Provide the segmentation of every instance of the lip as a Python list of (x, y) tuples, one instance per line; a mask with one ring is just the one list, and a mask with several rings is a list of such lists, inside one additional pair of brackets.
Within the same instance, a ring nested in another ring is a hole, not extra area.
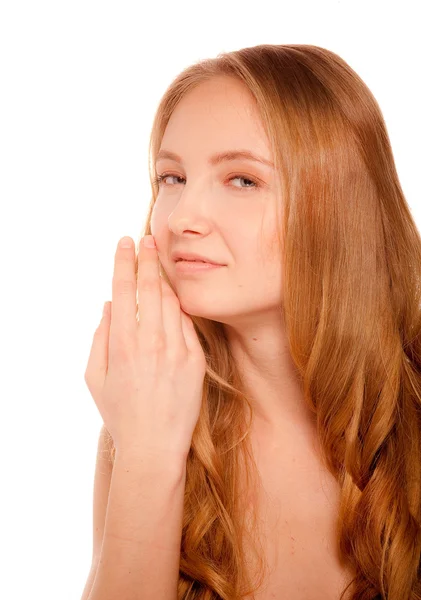
[(205, 263), (218, 266), (225, 266), (210, 259), (206, 257), (195, 253), (189, 252), (175, 252), (171, 255), (174, 262), (185, 261), (202, 261)]
[(227, 266), (205, 262), (201, 262), (185, 260), (180, 260), (175, 263), (175, 268), (178, 273), (191, 274), (200, 273), (204, 273), (213, 270), (221, 268)]

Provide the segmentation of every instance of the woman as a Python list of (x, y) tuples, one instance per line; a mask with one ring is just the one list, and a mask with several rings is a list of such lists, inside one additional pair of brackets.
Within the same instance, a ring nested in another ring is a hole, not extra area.
[[(420, 549), (421, 439), (420, 420), (421, 374), (421, 240), (399, 182), (384, 120), (376, 100), (359, 76), (335, 53), (312, 45), (262, 45), (223, 54), (187, 67), (169, 86), (156, 111), (150, 142), (152, 197), (143, 233), (153, 236), (157, 248), (140, 247), (137, 263), (134, 246), (117, 249), (113, 285), (112, 315), (107, 313), (97, 330), (85, 377), (102, 417), (112, 448), (113, 474), (106, 516), (92, 571), (96, 576), (89, 600), (103, 599), (102, 590), (145, 598), (210, 599), (367, 600), (376, 598), (421, 599)], [(190, 252), (209, 265), (187, 262)]]

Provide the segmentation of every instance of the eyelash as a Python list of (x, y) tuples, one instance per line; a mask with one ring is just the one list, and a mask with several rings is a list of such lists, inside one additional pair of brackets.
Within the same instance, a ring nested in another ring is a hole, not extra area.
[[(229, 180), (238, 178), (253, 182), (254, 186), (242, 188), (236, 188), (241, 191), (245, 191), (257, 189), (261, 187), (260, 183), (254, 179), (248, 176), (247, 177), (243, 175), (239, 174), (234, 174)], [(180, 179), (185, 179), (172, 173), (167, 172), (157, 176), (153, 181), (153, 185), (154, 184), (158, 186), (163, 182), (163, 179), (171, 176)]]

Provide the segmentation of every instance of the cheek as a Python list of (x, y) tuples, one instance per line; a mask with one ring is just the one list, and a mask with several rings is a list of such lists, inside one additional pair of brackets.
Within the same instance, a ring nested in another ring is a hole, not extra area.
[(152, 235), (153, 235), (157, 245), (158, 251), (158, 255), (159, 267), (161, 275), (165, 272), (165, 268), (168, 268), (166, 261), (166, 254), (168, 250), (168, 231), (167, 222), (160, 211), (155, 210), (154, 208), (151, 215), (150, 226)]
[(168, 230), (169, 218), (172, 213), (176, 207), (176, 201), (172, 202), (167, 198), (164, 200), (158, 196), (152, 209), (151, 218), (151, 224), (152, 234), (155, 236), (154, 230), (156, 232), (156, 236), (162, 236), (166, 237), (168, 234)]
[(165, 231), (168, 227), (168, 214), (163, 210), (163, 206), (159, 202), (157, 199), (153, 208), (151, 216), (151, 227), (152, 235), (158, 239), (162, 236), (165, 235)]

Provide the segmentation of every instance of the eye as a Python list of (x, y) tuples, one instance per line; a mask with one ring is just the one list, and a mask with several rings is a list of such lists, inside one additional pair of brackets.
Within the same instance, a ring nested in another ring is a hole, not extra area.
[[(238, 187), (236, 186), (232, 186), (241, 190), (256, 189), (261, 187), (260, 183), (254, 179), (248, 176), (245, 176), (241, 174), (235, 174), (230, 177), (228, 181), (231, 181), (235, 179), (240, 179), (244, 181), (244, 182), (248, 182), (252, 184), (252, 186), (248, 185), (244, 187), (242, 186)], [(165, 183), (165, 179), (172, 177), (176, 179), (185, 181), (185, 179), (174, 174), (169, 173), (165, 173), (161, 175), (158, 175), (153, 181), (153, 183), (158, 186), (162, 185), (167, 186), (172, 187), (172, 184)]]
[(240, 186), (240, 188), (245, 189), (256, 188), (260, 187), (258, 183), (253, 179), (252, 178), (240, 175), (235, 175), (228, 180), (231, 181), (235, 179), (243, 180), (244, 182), (248, 182), (254, 185), (251, 186), (247, 185), (249, 186), (244, 187)]
[(165, 173), (161, 175), (158, 175), (156, 179), (154, 179), (154, 184), (158, 185), (158, 186), (162, 184), (160, 183), (164, 183), (164, 185), (169, 185), (163, 181), (169, 177), (173, 177), (177, 179), (184, 179), (182, 178), (172, 174)]

